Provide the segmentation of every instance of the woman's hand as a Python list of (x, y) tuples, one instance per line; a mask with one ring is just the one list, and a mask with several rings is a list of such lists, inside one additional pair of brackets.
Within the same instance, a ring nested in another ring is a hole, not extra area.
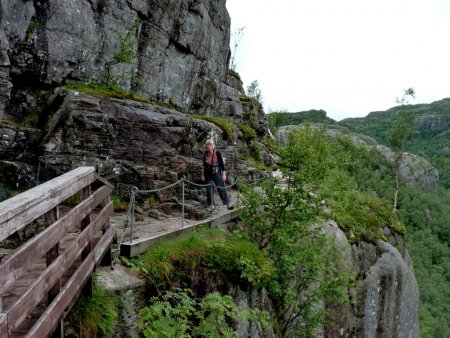
[(201, 181), (205, 181), (205, 178), (203, 174), (201, 176)]
[(226, 174), (224, 171), (222, 174), (222, 181), (225, 182), (227, 178), (226, 175)]

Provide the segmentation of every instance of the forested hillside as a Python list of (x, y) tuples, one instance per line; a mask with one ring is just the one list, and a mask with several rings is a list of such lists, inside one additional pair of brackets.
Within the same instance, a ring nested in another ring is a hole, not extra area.
[(309, 110), (309, 111), (289, 113), (290, 112), (273, 112), (267, 115), (266, 114), (270, 129), (273, 131), (282, 126), (291, 125), (296, 125), (307, 122), (312, 123), (324, 123), (335, 124), (336, 121), (326, 116), (326, 112), (323, 110)]
[[(437, 191), (427, 193), (402, 185), (399, 195), (399, 208), (398, 215), (407, 229), (407, 244), (411, 254), (420, 291), (420, 305), (419, 312), (421, 337), (446, 337), (450, 324), (446, 315), (450, 310), (447, 300), (450, 299), (450, 251), (448, 245), (450, 238), (450, 194), (448, 190), (450, 184), (449, 153), (450, 145), (450, 99), (445, 99), (429, 105), (412, 105), (396, 107), (384, 112), (374, 112), (363, 118), (346, 119), (336, 124), (349, 130), (372, 137), (380, 143), (387, 145), (387, 132), (393, 125), (399, 113), (405, 110), (412, 110), (414, 132), (405, 146), (405, 150), (426, 157), (438, 168), (441, 186)], [(376, 151), (367, 156), (365, 151), (353, 152), (353, 161), (358, 164), (353, 172), (353, 176), (357, 181), (360, 189), (373, 192), (389, 201), (393, 201), (394, 191), (394, 168), (386, 170), (389, 165)], [(293, 113), (292, 117), (286, 113), (268, 114), (269, 124), (274, 128), (294, 124), (298, 121), (312, 122), (309, 111), (304, 113)], [(318, 122), (317, 118), (322, 117), (322, 123), (330, 123), (325, 114), (316, 114), (314, 122)]]
[(408, 230), (407, 241), (414, 264), (416, 277), (419, 284), (421, 295), (421, 304), (419, 310), (422, 337), (448, 337), (449, 327), (448, 316), (444, 315), (450, 313), (450, 308), (448, 302), (450, 298), (450, 251), (448, 245), (450, 238), (450, 196), (449, 192), (450, 184), (450, 97), (430, 104), (406, 105), (394, 107), (386, 111), (373, 112), (364, 118), (353, 118), (340, 121), (339, 125), (347, 127), (356, 132), (371, 136), (381, 144), (389, 145), (388, 138), (389, 131), (404, 112), (410, 112), (412, 117), (412, 134), (404, 145), (404, 151), (417, 154), (429, 159), (439, 172), (439, 181), (443, 189), (433, 193), (427, 193), (404, 187), (400, 197), (400, 207), (399, 216), (406, 225)]
[(442, 100), (427, 104), (407, 105), (394, 107), (386, 111), (373, 112), (363, 118), (351, 118), (340, 121), (338, 124), (349, 128), (355, 132), (371, 136), (381, 144), (388, 145), (387, 133), (399, 117), (399, 114), (403, 111), (407, 111), (411, 112), (413, 118), (412, 123), (413, 135), (407, 141), (404, 146), (405, 151), (417, 154), (425, 157), (430, 160), (439, 171), (441, 185), (448, 189), (450, 184), (450, 97)]

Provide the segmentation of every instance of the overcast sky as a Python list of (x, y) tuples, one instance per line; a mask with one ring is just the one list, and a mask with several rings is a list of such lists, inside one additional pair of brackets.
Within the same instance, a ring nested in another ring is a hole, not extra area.
[(226, 0), (231, 20), (231, 46), (233, 52), (234, 36), (238, 28), (245, 27), (236, 52), (236, 69), (244, 83), (245, 89), (252, 80), (257, 80), (263, 96), (264, 110), (268, 112), (282, 109), (292, 112), (314, 109), (324, 109), (329, 117), (338, 120), (348, 117), (362, 117), (373, 111), (385, 110), (396, 105), (395, 98), (401, 96), (405, 88), (414, 87), (417, 98), (410, 103), (429, 103), (450, 96), (450, 0), (251, 0)]

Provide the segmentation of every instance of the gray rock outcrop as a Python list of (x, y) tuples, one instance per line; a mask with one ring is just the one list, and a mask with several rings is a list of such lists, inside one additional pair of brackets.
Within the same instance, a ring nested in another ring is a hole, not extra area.
[[(184, 174), (192, 181), (200, 181), (201, 160), (204, 149), (204, 142), (208, 139), (213, 139), (224, 156), (231, 178), (238, 176), (246, 178), (253, 170), (252, 162), (239, 157), (249, 155), (249, 150), (242, 134), (237, 125), (230, 123), (233, 132), (229, 136), (215, 124), (172, 109), (154, 104), (85, 94), (80, 92), (60, 89), (56, 91), (48, 104), (56, 109), (50, 116), (45, 135), (41, 143), (43, 168), (40, 179), (65, 173), (75, 167), (88, 165), (96, 167), (99, 174), (114, 184), (116, 193), (127, 199), (132, 187), (136, 186), (143, 190), (165, 187), (177, 181)], [(169, 201), (175, 197), (168, 189), (157, 193), (159, 201)], [(204, 196), (193, 187), (191, 197), (195, 200)], [(263, 147), (263, 154), (267, 153)]]
[[(122, 87), (130, 89), (151, 99), (172, 103), (184, 109), (198, 111), (211, 109), (218, 102), (219, 92), (228, 72), (230, 19), (225, 7), (225, 0), (213, 1), (170, 1), (154, 0), (145, 2), (137, 0), (132, 1), (120, 0), (116, 1), (88, 0), (81, 1), (53, 0), (42, 2), (6, 0), (1, 2), (0, 51), (1, 71), (0, 96), (6, 100), (10, 99), (10, 92), (29, 85), (28, 81), (34, 81), (33, 86), (44, 85), (53, 88), (70, 80), (116, 83)], [(0, 117), (6, 108), (2, 107)]]
[[(197, 145), (194, 152), (187, 154), (185, 146), (172, 146), (177, 142), (201, 142), (207, 137), (213, 137), (225, 151), (231, 164), (237, 157), (234, 145), (239, 129), (230, 140), (213, 124), (198, 120), (194, 123), (204, 129), (207, 124), (210, 130), (199, 135), (189, 134), (192, 122), (179, 112), (200, 114), (212, 117), (225, 117), (252, 127), (262, 138), (268, 131), (262, 108), (248, 100), (241, 100), (242, 83), (237, 76), (228, 73), (229, 57), (230, 19), (223, 0), (196, 1), (128, 0), (109, 1), (97, 0), (70, 1), (66, 0), (32, 1), (5, 0), (0, 2), (0, 127), (4, 131), (0, 148), (0, 160), (23, 162), (36, 172), (40, 155), (44, 159), (47, 175), (57, 175), (78, 165), (97, 165), (106, 176), (119, 175), (125, 184), (148, 170), (144, 177), (133, 183), (147, 185), (150, 179), (157, 181), (172, 180), (188, 162), (185, 158), (200, 155), (201, 146)], [(154, 104), (150, 107), (133, 101), (98, 99), (82, 95), (66, 98), (61, 87), (70, 82), (112, 84), (140, 95), (145, 100), (172, 107), (171, 111)], [(156, 125), (167, 123), (167, 129), (156, 127), (138, 131), (140, 135), (120, 134), (140, 126), (126, 123), (135, 120), (126, 113), (142, 118), (150, 113)], [(66, 119), (74, 124), (77, 138), (66, 132)], [(32, 118), (37, 132), (30, 132), (25, 127)], [(141, 140), (126, 144), (134, 135)], [(157, 115), (170, 114), (170, 119)], [(119, 130), (114, 123), (119, 123), (123, 130)], [(10, 123), (1, 122), (2, 116)], [(180, 160), (178, 150), (184, 159)], [(135, 162), (131, 168), (130, 161)]]
[(403, 237), (391, 234), (389, 230), (384, 229), (390, 242), (379, 240), (376, 245), (364, 242), (351, 245), (344, 234), (335, 223), (330, 221), (324, 226), (329, 237), (334, 239), (336, 249), (340, 251), (346, 261), (346, 266), (355, 272), (356, 278), (356, 285), (352, 295), (353, 305), (350, 311), (342, 309), (341, 314), (340, 330), (331, 330), (321, 335), (325, 337), (383, 337), (414, 338), (419, 336), (418, 317), (419, 289), (415, 278), (411, 260), (406, 249), (401, 252), (395, 246), (405, 248)]
[[(399, 175), (408, 186), (418, 188), (424, 191), (434, 191), (437, 189), (439, 180), (439, 173), (427, 160), (420, 156), (406, 152), (402, 154), (399, 165)], [(381, 154), (389, 161), (393, 163), (395, 158), (395, 153), (388, 147), (381, 145), (377, 145), (376, 147), (380, 154)]]

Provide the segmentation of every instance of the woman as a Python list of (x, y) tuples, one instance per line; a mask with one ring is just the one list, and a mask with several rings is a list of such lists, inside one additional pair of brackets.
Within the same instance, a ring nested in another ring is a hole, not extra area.
[[(213, 140), (207, 140), (205, 143), (205, 151), (203, 155), (202, 168), (202, 173), (201, 180), (208, 184), (212, 182), (218, 187), (218, 192), (221, 199), (224, 205), (226, 205), (230, 210), (228, 195), (225, 188), (224, 189), (225, 184), (223, 183), (227, 180), (226, 174), (225, 165), (222, 154), (218, 151), (215, 150), (215, 146)], [(213, 187), (211, 185), (206, 188), (207, 190), (207, 203), (209, 207), (211, 204)]]

